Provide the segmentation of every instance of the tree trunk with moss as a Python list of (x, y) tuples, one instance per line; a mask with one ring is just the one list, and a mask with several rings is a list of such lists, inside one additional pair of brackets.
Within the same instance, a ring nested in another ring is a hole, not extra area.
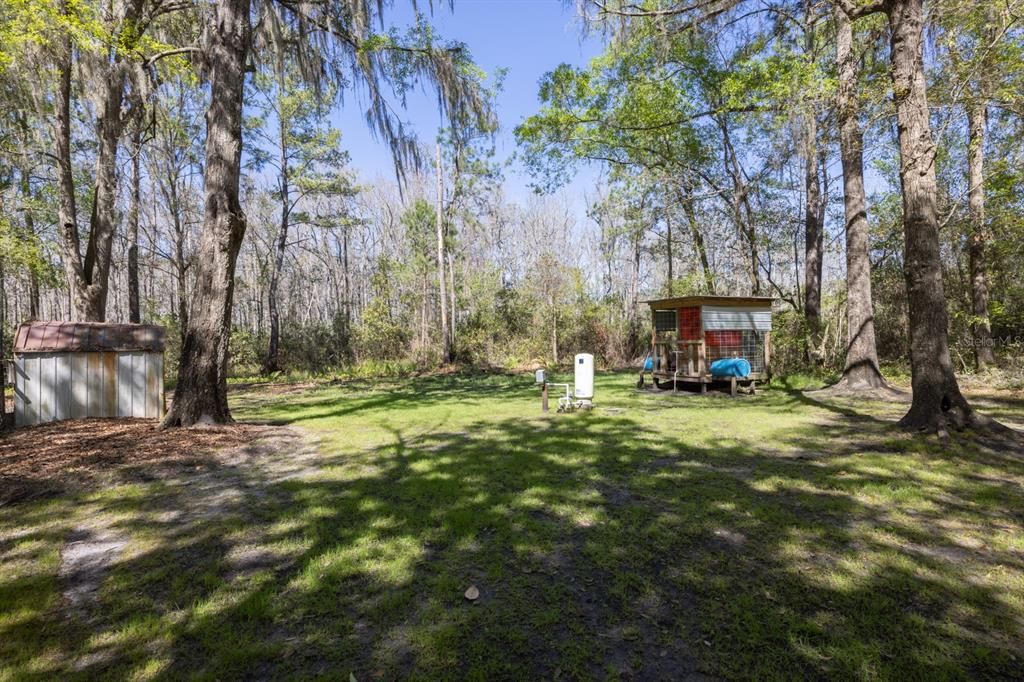
[(887, 385), (880, 372), (875, 336), (868, 237), (869, 229), (867, 218), (863, 171), (863, 137), (859, 122), (856, 90), (858, 78), (857, 60), (853, 52), (853, 33), (851, 20), (841, 11), (836, 11), (838, 80), (837, 107), (839, 120), (840, 148), (843, 172), (847, 279), (847, 335), (844, 371), (840, 384), (851, 390), (883, 388)]
[(127, 275), (128, 285), (129, 323), (141, 323), (139, 268), (138, 258), (139, 246), (139, 226), (141, 195), (141, 172), (142, 132), (141, 127), (137, 127), (133, 133), (132, 146), (132, 180), (127, 224), (128, 230)]
[[(279, 140), (279, 182), (281, 201), (281, 210), (278, 234), (275, 244), (272, 269), (268, 289), (268, 309), (270, 326), (267, 352), (264, 361), (264, 372), (270, 374), (280, 370), (280, 318), (278, 297), (280, 280), (283, 269), (290, 227), (291, 199), (289, 157), (289, 134), (284, 116), (284, 106), (278, 105)], [(285, 96), (283, 77), (278, 80), (278, 97), (281, 104)]]
[(821, 309), (824, 241), (823, 216), (824, 209), (821, 198), (821, 185), (818, 165), (817, 124), (815, 112), (811, 110), (805, 114), (803, 149), (804, 165), (805, 199), (804, 308), (804, 315), (806, 326), (806, 348), (808, 359), (818, 363), (822, 358), (821, 347)]
[(948, 317), (940, 255), (936, 197), (935, 145), (931, 135), (922, 48), (924, 12), (921, 0), (893, 0), (885, 6), (890, 27), (891, 68), (901, 161), (900, 175), (902, 188), (905, 247), (904, 267), (907, 293), (913, 396), (911, 408), (899, 423), (907, 427), (944, 431), (947, 425), (961, 428), (975, 421), (976, 417), (960, 391), (951, 360), (948, 344)]
[[(71, 82), (76, 51), (70, 35), (64, 36), (58, 46), (55, 130), (55, 155), (58, 167), (59, 218), (63, 260), (71, 299), (72, 315), (76, 320), (105, 321), (111, 267), (113, 239), (117, 224), (118, 175), (117, 158), (125, 123), (125, 92), (129, 67), (125, 55), (134, 48), (139, 36), (134, 33), (138, 28), (144, 5), (142, 0), (115, 4), (109, 13), (119, 21), (112, 29), (112, 38), (119, 46), (111, 55), (104, 53), (82, 52), (88, 62), (84, 70), (94, 75), (86, 86), (87, 93), (94, 96), (96, 156), (88, 237), (82, 254), (74, 203), (75, 184), (72, 167), (70, 138), (71, 132)], [(61, 12), (70, 25), (80, 20), (73, 3), (63, 2)]]
[(232, 421), (227, 398), (227, 375), (235, 265), (246, 227), (246, 219), (239, 200), (241, 164), (243, 98), (245, 65), (251, 41), (250, 0), (227, 0), (217, 4), (212, 16), (211, 43), (207, 57), (211, 75), (210, 102), (207, 114), (206, 164), (203, 231), (195, 264), (196, 282), (189, 319), (185, 332), (174, 402), (164, 422), (164, 426), (186, 426), (205, 423), (228, 423)]
[(985, 212), (984, 177), (984, 151), (987, 122), (987, 107), (983, 95), (969, 105), (968, 175), (970, 231), (968, 249), (971, 288), (973, 343), (977, 368), (982, 371), (995, 362), (989, 310), (989, 298), (986, 254), (989, 240)]

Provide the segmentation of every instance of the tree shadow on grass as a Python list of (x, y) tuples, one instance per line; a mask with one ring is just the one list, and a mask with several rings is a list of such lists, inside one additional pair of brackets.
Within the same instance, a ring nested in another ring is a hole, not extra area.
[[(103, 501), (101, 510), (121, 532), (143, 539), (139, 549), (115, 564), (94, 608), (95, 627), (70, 626), (49, 642), (86, 677), (147, 672), (156, 677), (308, 677), (356, 674), (356, 678), (521, 679), (525, 677), (675, 679), (702, 677), (1014, 676), (1021, 662), (1021, 603), (999, 587), (1021, 579), (1020, 544), (1023, 470), (1015, 459), (962, 442), (950, 453), (890, 434), (887, 423), (840, 409), (823, 412), (821, 423), (778, 429), (796, 455), (772, 452), (740, 435), (725, 445), (700, 445), (683, 434), (646, 440), (643, 425), (631, 416), (576, 415), (550, 419), (480, 420), (461, 430), (419, 433), (397, 426), (388, 444), (361, 453), (322, 452), (319, 474), (284, 481), (246, 466), (229, 467), (216, 479), (240, 494), (217, 513), (196, 514), (187, 484), (164, 486), (145, 496)], [(411, 391), (398, 401), (434, 400), (429, 391)], [(475, 604), (462, 597), (470, 583), (481, 591)], [(0, 639), (26, 633), (0, 627)], [(788, 399), (765, 409), (788, 410)]]
[[(273, 409), (274, 416), (267, 421), (274, 424), (292, 424), (321, 419), (331, 419), (383, 409), (390, 413), (426, 409), (442, 404), (457, 404), (461, 406), (474, 406), (492, 398), (492, 393), (499, 390), (510, 400), (534, 395), (538, 392), (530, 377), (501, 374), (489, 374), (453, 373), (423, 378), (411, 378), (407, 380), (386, 379), (376, 382), (361, 380), (357, 383), (347, 382), (342, 386), (350, 392), (340, 397), (334, 384), (326, 384), (311, 391), (307, 398), (283, 404), (275, 402)], [(234, 403), (247, 407), (258, 405), (263, 399), (264, 387), (257, 387), (240, 397), (233, 398)]]

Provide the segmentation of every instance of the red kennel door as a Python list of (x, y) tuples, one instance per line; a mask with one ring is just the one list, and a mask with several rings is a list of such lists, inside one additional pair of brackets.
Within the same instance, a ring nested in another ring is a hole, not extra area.
[(701, 329), (701, 315), (699, 306), (682, 307), (678, 311), (678, 319), (679, 338), (683, 340), (699, 340)]

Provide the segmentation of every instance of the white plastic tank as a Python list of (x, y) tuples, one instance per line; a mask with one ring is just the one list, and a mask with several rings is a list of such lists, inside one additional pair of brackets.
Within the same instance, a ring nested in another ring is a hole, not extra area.
[(582, 353), (575, 355), (574, 396), (577, 400), (591, 400), (593, 397), (594, 375), (594, 360), (592, 354)]

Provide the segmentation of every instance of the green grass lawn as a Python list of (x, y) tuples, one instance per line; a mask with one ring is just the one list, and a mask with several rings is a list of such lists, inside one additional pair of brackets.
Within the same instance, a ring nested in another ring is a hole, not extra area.
[[(822, 400), (780, 387), (753, 397), (655, 395), (633, 390), (634, 375), (599, 375), (594, 412), (542, 415), (531, 377), (457, 375), (381, 383), (359, 382), (297, 390), (240, 389), (233, 394), (236, 417), (296, 428), (309, 439), (301, 459), (284, 447), (264, 453), (266, 461), (217, 461), (192, 484), (187, 475), (159, 476), (0, 509), (0, 678), (188, 678), (473, 679), (863, 678), (868, 679), (1022, 678), (1024, 672), (1024, 447), (1019, 442), (983, 443), (955, 433), (951, 444), (903, 433), (892, 426), (904, 406)], [(84, 523), (129, 539), (86, 605), (72, 608), (61, 599), (60, 549)], [(996, 395), (987, 399), (993, 410), (1020, 420), (1024, 403)], [(474, 604), (462, 595), (471, 584), (481, 592)]]

